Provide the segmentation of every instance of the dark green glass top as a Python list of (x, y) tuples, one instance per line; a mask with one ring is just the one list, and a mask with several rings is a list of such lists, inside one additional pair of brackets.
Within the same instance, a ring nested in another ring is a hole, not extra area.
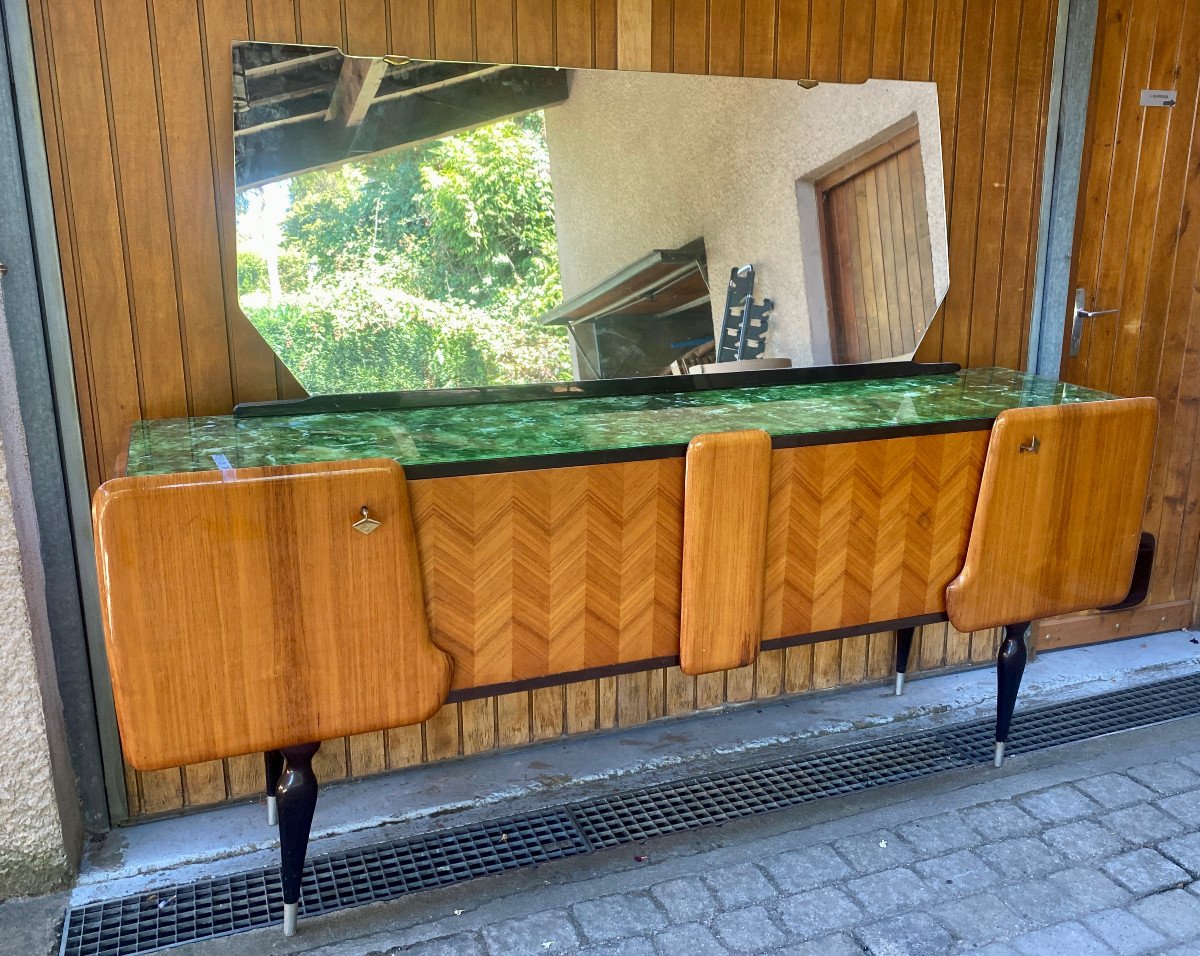
[(390, 456), (405, 466), (451, 466), (530, 456), (573, 455), (603, 458), (604, 454), (649, 446), (681, 446), (700, 433), (758, 428), (777, 437), (991, 419), (1005, 409), (1113, 399), (1104, 393), (1004, 369), (970, 369), (955, 374), (658, 394), (248, 418), (225, 416), (136, 422), (132, 430), (126, 474), (141, 475)]

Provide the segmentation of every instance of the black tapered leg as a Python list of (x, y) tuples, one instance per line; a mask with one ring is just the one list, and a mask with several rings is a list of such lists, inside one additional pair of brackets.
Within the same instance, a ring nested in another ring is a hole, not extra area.
[(281, 878), (283, 886), (285, 935), (292, 936), (295, 932), (303, 870), (318, 791), (318, 783), (310, 763), (320, 747), (319, 742), (281, 749), (285, 762), (284, 771), (277, 788), (277, 796), (281, 850)]
[(265, 779), (265, 789), (267, 804), (268, 825), (273, 826), (278, 824), (276, 791), (284, 769), (284, 758), (281, 752), (277, 750), (264, 752)]
[(896, 696), (902, 695), (911, 650), (915, 631), (915, 627), (904, 627), (897, 630), (896, 656)]
[(1027, 659), (1027, 650), (1024, 637), (1029, 625), (1025, 622), (1006, 626), (1004, 639), (999, 649), (997, 665), (997, 708), (994, 765), (999, 768), (1002, 764), (1015, 704)]

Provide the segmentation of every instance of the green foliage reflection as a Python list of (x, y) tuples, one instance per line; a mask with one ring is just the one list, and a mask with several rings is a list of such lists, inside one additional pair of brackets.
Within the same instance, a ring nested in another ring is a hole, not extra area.
[(300, 382), (312, 393), (487, 385), (570, 379), (570, 357), (564, 329), (539, 325), (536, 318), (562, 301), (543, 114), (532, 113), (424, 145), (294, 177), (288, 183), (288, 205), (279, 223), (277, 281), (273, 292), (271, 265), (261, 253), (248, 250), (239, 253), (239, 290), (245, 312)]

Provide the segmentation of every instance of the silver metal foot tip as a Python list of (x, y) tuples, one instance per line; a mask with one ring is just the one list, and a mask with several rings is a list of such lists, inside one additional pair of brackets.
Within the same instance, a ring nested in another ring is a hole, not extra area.
[(1005, 742), (998, 742), (995, 744), (994, 765), (997, 768), (1001, 768), (1003, 764), (1005, 752)]
[(267, 799), (267, 821), (269, 826), (278, 826), (278, 817), (277, 798), (268, 796)]
[(905, 673), (897, 673), (895, 681), (895, 696), (902, 696), (905, 682)]
[(298, 914), (298, 903), (284, 903), (284, 936), (291, 937), (296, 935)]

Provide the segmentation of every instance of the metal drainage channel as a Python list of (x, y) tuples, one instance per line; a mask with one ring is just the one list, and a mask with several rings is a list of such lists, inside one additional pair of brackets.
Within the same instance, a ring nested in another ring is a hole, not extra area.
[[(994, 722), (982, 719), (938, 729), (909, 733), (702, 776), (399, 841), (313, 858), (305, 870), (300, 913), (309, 917), (672, 833), (717, 825), (739, 818), (990, 762)], [(279, 923), (283, 912), (277, 866), (69, 909), (59, 952), (65, 956), (135, 956), (180, 944), (226, 936)], [(1200, 714), (1199, 674), (1018, 713), (1014, 721), (1010, 750), (1033, 751)]]

